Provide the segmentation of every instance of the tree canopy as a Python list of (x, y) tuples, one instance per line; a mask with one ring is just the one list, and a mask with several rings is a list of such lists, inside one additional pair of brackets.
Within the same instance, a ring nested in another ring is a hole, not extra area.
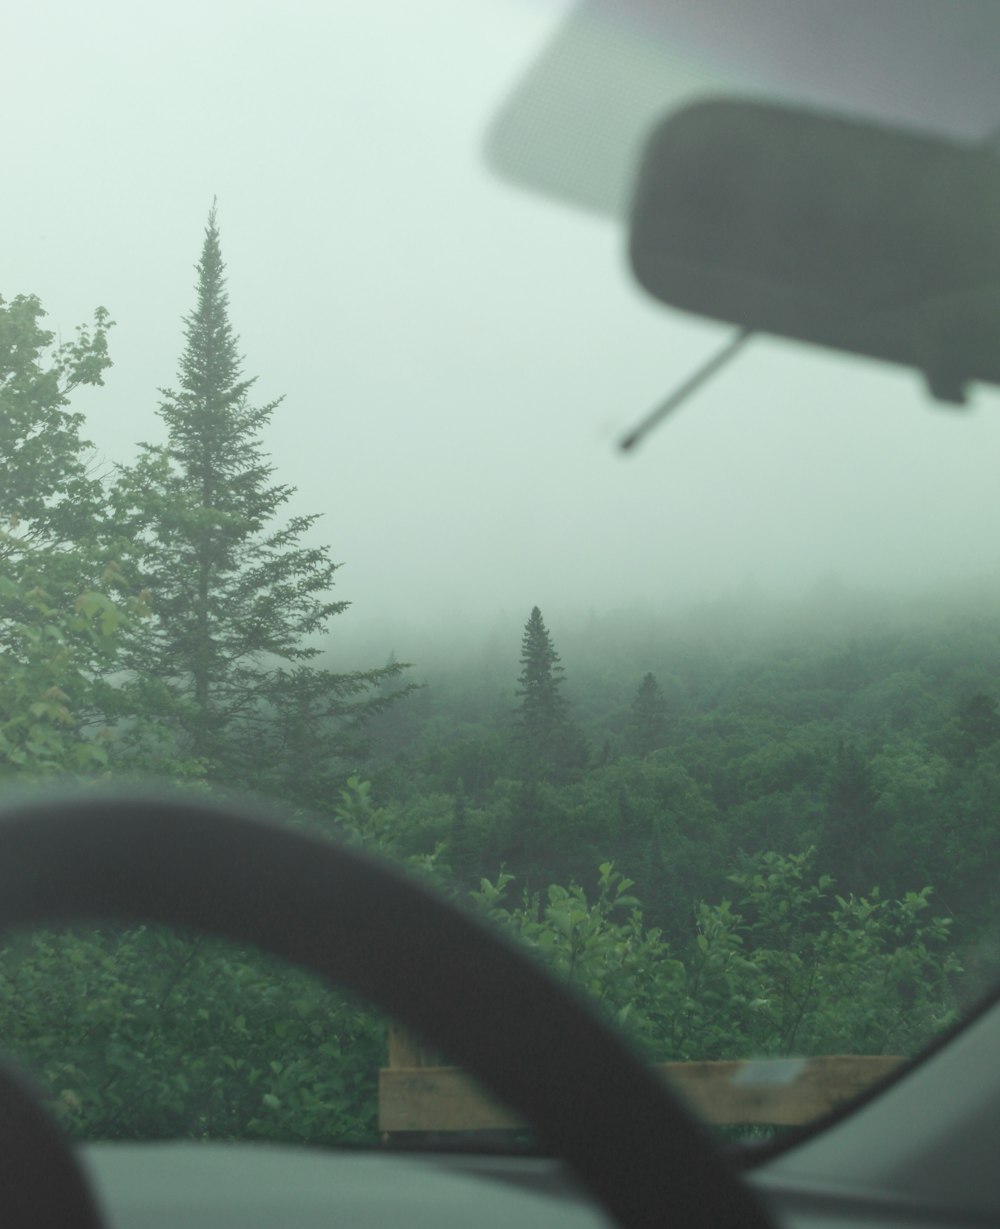
[(129, 602), (121, 600), (118, 570), (102, 550), (106, 526), (102, 483), (95, 473), (91, 445), (82, 437), (83, 415), (70, 409), (72, 393), (81, 386), (100, 386), (110, 363), (106, 338), (112, 323), (105, 308), (96, 309), (92, 326), (80, 326), (73, 340), (54, 346), (54, 335), (41, 324), (46, 314), (36, 296), (21, 295), (8, 302), (0, 298), (0, 777), (30, 780), (90, 771), (107, 763), (103, 741), (87, 737), (85, 727), (100, 709), (97, 675), (115, 659), (115, 632), (128, 613)]

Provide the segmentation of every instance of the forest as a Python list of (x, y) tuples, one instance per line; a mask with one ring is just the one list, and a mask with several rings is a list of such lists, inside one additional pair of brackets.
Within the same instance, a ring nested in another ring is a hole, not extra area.
[[(37, 297), (0, 300), (0, 775), (7, 791), (67, 784), (78, 790), (153, 780), (206, 797), (264, 797), (290, 827), (358, 844), (401, 863), (514, 937), (601, 1010), (649, 1057), (662, 1060), (840, 1053), (912, 1055), (987, 989), (1000, 962), (996, 877), (1000, 775), (1000, 585), (895, 598), (853, 593), (832, 580), (784, 607), (749, 591), (679, 615), (630, 610), (550, 625), (537, 605), (504, 635), (469, 633), (465, 648), (397, 646), (378, 664), (337, 667), (333, 555), (315, 542), (316, 516), (292, 512), (295, 491), (276, 476), (259, 438), (281, 403), (256, 405), (232, 326), (215, 208), (204, 233), (193, 309), (184, 321), (176, 388), (159, 390), (162, 441), (143, 444), (134, 463), (97, 469), (73, 392), (104, 383), (114, 325), (103, 308), (69, 342), (56, 342)], [(256, 1138), (318, 1143), (374, 1141), (376, 1071), (384, 1060), (386, 1020), (367, 1006), (301, 973), (217, 941), (142, 927), (19, 933), (0, 948), (0, 1046), (29, 1068), (67, 1128), (80, 1138)]]

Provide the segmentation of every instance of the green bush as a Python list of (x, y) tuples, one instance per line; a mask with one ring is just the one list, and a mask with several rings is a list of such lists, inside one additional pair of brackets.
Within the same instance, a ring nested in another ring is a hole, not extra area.
[(307, 973), (224, 942), (142, 927), (117, 934), (109, 931), (37, 932), (17, 939), (0, 954), (0, 1028), (4, 1050), (34, 1074), (72, 1135), (83, 1139), (168, 1138), (274, 1139), (314, 1143), (373, 1142), (376, 1137), (376, 1077), (384, 1058), (386, 1024), (381, 1017)]
[(651, 1059), (684, 1061), (787, 1055), (914, 1053), (956, 1017), (952, 980), (961, 968), (947, 947), (949, 920), (928, 915), (931, 889), (906, 893), (902, 900), (882, 899), (876, 888), (866, 897), (837, 897), (829, 876), (814, 876), (812, 852), (785, 857), (771, 852), (756, 857), (731, 878), (737, 900), (696, 906), (690, 940), (682, 948), (667, 941), (660, 930), (647, 928), (628, 881), (609, 863), (602, 864), (596, 898), (589, 902), (583, 888), (554, 886), (511, 907), (506, 900), (510, 876), (483, 882), (476, 899), (495, 921), (542, 957), (557, 977), (593, 998)]
[[(309, 974), (229, 943), (147, 927), (33, 933), (17, 936), (0, 951), (0, 1046), (34, 1076), (72, 1136), (83, 1139), (201, 1138), (275, 1140), (318, 1145), (377, 1142), (377, 1069), (385, 1063), (386, 1018)], [(542, 960), (556, 978), (592, 1000), (651, 1061), (845, 1053), (912, 1053), (956, 1015), (950, 980), (959, 967), (948, 949), (948, 921), (931, 915), (928, 888), (896, 900), (836, 896), (830, 878), (814, 875), (812, 853), (787, 857), (771, 853), (749, 861), (731, 878), (735, 900), (697, 906), (688, 943), (678, 950), (656, 928), (647, 928), (630, 880), (604, 862), (592, 900), (580, 886), (556, 884), (513, 905), (507, 899), (511, 876), (482, 881), (473, 905)], [(365, 830), (367, 795), (352, 785), (343, 800), (356, 840)], [(435, 858), (424, 858), (419, 873), (438, 874)]]

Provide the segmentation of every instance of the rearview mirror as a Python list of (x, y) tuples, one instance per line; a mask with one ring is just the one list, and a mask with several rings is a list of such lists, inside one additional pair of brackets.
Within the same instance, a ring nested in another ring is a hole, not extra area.
[(1000, 160), (988, 149), (788, 108), (721, 99), (698, 104), (673, 115), (657, 127), (647, 145), (633, 201), (630, 240), (631, 265), (640, 285), (665, 304), (736, 325), (916, 368), (926, 375), (934, 396), (960, 403), (970, 380), (1000, 383)]

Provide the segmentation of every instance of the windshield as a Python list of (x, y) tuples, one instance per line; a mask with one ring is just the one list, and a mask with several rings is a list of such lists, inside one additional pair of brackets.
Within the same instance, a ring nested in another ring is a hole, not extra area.
[[(358, 843), (398, 861), (504, 929), (586, 997), (729, 1139), (770, 1134), (831, 1110), (917, 1053), (991, 985), (997, 968), (1000, 645), (996, 391), (977, 387), (967, 409), (941, 408), (913, 372), (773, 339), (756, 338), (629, 456), (616, 447), (626, 431), (732, 338), (730, 328), (660, 307), (638, 289), (627, 266), (624, 216), (643, 134), (672, 108), (720, 90), (825, 106), (975, 140), (996, 127), (989, 5), (926, 6), (923, 26), (886, 4), (879, 24), (862, 5), (802, 3), (798, 23), (766, 23), (788, 5), (665, 4), (666, 22), (642, 6), (492, 0), (352, 5), (186, 2), (144, 8), (102, 0), (81, 7), (39, 2), (5, 18), (7, 124), (0, 329), (0, 771), (5, 790), (155, 781), (205, 797), (262, 796), (291, 827)], [(76, 1138), (250, 1138), (326, 1144), (426, 1138), (444, 1146), (522, 1141), (520, 1125), (448, 1070), (457, 1115), (414, 1086), (413, 1072), (448, 1064), (367, 1006), (304, 975), (202, 936), (110, 927), (18, 934), (0, 952), (0, 1046), (26, 1064)]]

